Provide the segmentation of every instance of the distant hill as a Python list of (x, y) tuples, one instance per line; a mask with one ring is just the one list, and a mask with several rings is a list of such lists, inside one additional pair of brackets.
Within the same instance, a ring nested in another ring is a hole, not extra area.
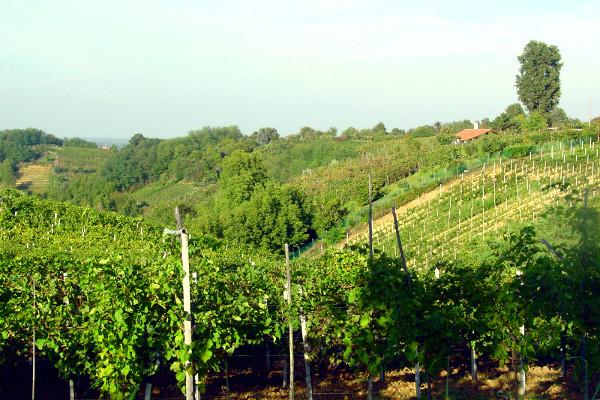
[[(0, 183), (2, 187), (18, 188), (41, 196), (107, 211), (115, 211), (128, 216), (143, 216), (160, 224), (172, 217), (172, 209), (180, 206), (191, 230), (224, 237), (226, 230), (234, 236), (244, 234), (242, 229), (232, 230), (227, 227), (256, 212), (256, 218), (263, 219), (288, 207), (300, 207), (299, 223), (307, 229), (303, 236), (309, 242), (328, 233), (334, 242), (366, 218), (364, 206), (368, 204), (368, 182), (370, 173), (374, 200), (382, 199), (376, 204), (376, 213), (381, 213), (394, 203), (402, 204), (437, 186), (446, 179), (469, 168), (476, 160), (487, 160), (501, 153), (507, 158), (517, 158), (528, 154), (530, 148), (556, 139), (581, 138), (596, 134), (591, 131), (543, 131), (492, 135), (459, 145), (451, 144), (452, 134), (446, 129), (427, 137), (413, 137), (408, 134), (388, 133), (383, 129), (345, 132), (338, 136), (334, 131), (321, 132), (303, 128), (299, 134), (281, 138), (274, 134), (268, 142), (257, 135), (244, 136), (236, 126), (224, 127), (207, 127), (189, 132), (188, 136), (169, 139), (152, 139), (136, 133), (128, 142), (109, 139), (93, 141), (75, 138), (62, 140), (35, 129), (1, 131), (0, 137), (5, 153), (12, 155), (0, 164)], [(256, 155), (255, 164), (266, 179), (255, 194), (243, 188), (242, 201), (224, 205), (224, 186), (220, 179), (225, 164), (235, 152)], [(294, 200), (279, 211), (267, 210), (278, 193), (288, 197), (293, 193)], [(274, 218), (280, 224), (286, 219), (284, 215)], [(264, 234), (255, 234), (255, 240), (264, 240)], [(225, 213), (236, 219), (229, 222)]]

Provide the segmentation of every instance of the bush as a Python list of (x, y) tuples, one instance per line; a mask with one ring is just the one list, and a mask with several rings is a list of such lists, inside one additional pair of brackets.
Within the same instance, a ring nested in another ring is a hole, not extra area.
[(324, 240), (326, 244), (332, 245), (340, 242), (345, 239), (346, 235), (346, 230), (345, 228), (341, 226), (337, 226), (330, 229), (324, 237)]
[(519, 158), (527, 156), (530, 152), (531, 150), (531, 146), (527, 144), (519, 144), (515, 145), (509, 146), (504, 149), (502, 153), (503, 156), (509, 158)]

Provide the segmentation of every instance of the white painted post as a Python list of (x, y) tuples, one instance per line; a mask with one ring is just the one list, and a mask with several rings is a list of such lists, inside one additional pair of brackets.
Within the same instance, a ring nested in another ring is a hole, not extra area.
[(144, 399), (147, 400), (151, 400), (152, 386), (152, 384), (150, 383), (146, 383), (145, 391), (145, 395)]
[[(37, 328), (33, 325), (32, 340), (32, 383), (31, 396), (32, 400), (35, 400), (35, 388), (36, 366), (36, 344), (35, 346), (36, 337), (35, 333)], [(36, 320), (35, 316), (36, 308), (36, 291), (35, 278), (32, 279), (33, 289), (33, 309), (34, 321)]]
[[(288, 321), (289, 350), (289, 399), (292, 400), (294, 399), (294, 355), (293, 332), (293, 328), (292, 321)], [(286, 278), (287, 296), (287, 300), (288, 306), (291, 306), (291, 276), (290, 267), (289, 248), (287, 242), (285, 245), (286, 269)]]
[[(190, 346), (192, 342), (192, 332), (191, 309), (190, 277), (189, 263), (188, 240), (187, 232), (182, 228), (181, 238), (182, 248), (182, 263), (184, 271), (183, 285), (184, 299), (184, 313), (186, 317), (184, 324), (184, 342), (186, 346)], [(194, 396), (194, 377), (186, 370), (186, 400), (193, 400)], [(191, 354), (191, 349), (189, 351)]]
[(470, 349), (471, 357), (471, 376), (473, 381), (476, 381), (477, 379), (477, 372), (476, 355), (475, 350), (473, 347)]
[[(416, 394), (416, 398), (419, 399), (421, 398), (421, 389), (420, 366), (418, 361), (415, 366), (415, 384)], [(418, 351), (417, 354), (418, 356)]]
[[(187, 231), (182, 228), (181, 216), (178, 206), (175, 209), (175, 214), (178, 230), (174, 231), (168, 229), (164, 229), (164, 233), (177, 235), (180, 239), (182, 248), (182, 266), (184, 271), (184, 275), (182, 284), (183, 288), (183, 303), (185, 319), (184, 322), (184, 343), (188, 349), (192, 341), (192, 329), (191, 306), (190, 281), (189, 256), (188, 245), (188, 238)], [(185, 381), (186, 400), (194, 400), (194, 379), (193, 375), (189, 374), (186, 368)], [(191, 354), (191, 349), (188, 350)]]
[[(306, 376), (307, 396), (308, 400), (313, 400), (312, 383), (311, 377), (309, 357), (308, 353), (307, 334), (306, 319), (304, 315), (301, 315), (300, 318), (302, 339), (303, 339), (304, 356)], [(302, 289), (300, 286), (300, 295), (302, 295)]]
[[(69, 379), (69, 399), (71, 400), (75, 400), (74, 385), (74, 383), (72, 379)], [(66, 285), (68, 274), (69, 273), (64, 272), (63, 275), (63, 281)], [(69, 304), (69, 299), (70, 298), (66, 297), (65, 302), (68, 307)]]
[[(521, 396), (524, 396), (526, 393), (526, 376), (524, 366), (523, 358), (521, 358), (520, 363), (520, 384), (519, 391)], [(520, 327), (520, 330), (524, 340), (525, 331), (525, 327), (524, 325)]]

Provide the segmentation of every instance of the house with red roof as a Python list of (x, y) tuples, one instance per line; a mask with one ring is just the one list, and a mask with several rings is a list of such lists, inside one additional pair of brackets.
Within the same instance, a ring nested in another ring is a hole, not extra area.
[(491, 129), (478, 129), (478, 122), (474, 122), (474, 129), (465, 129), (457, 133), (456, 132), (457, 139), (456, 143), (460, 143), (469, 141), (475, 139), (491, 132)]

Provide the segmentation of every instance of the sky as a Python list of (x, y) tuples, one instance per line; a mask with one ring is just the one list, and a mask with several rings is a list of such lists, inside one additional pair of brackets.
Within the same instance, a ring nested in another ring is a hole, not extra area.
[(514, 84), (519, 68), (517, 57), (531, 39), (558, 46), (562, 59), (560, 107), (571, 117), (587, 121), (591, 101), (592, 117), (600, 115), (600, 4), (596, 1), (505, 1), (303, 0), (246, 0), (240, 1), (214, 0), (114, 0), (42, 1), (2, 0), (0, 7), (0, 129), (36, 127), (59, 137), (105, 138), (129, 138), (137, 133), (156, 138), (178, 137), (206, 126), (238, 126), (246, 136), (263, 127), (275, 127), (282, 136), (298, 133), (303, 125), (321, 130), (371, 127), (382, 121), (388, 129), (408, 129), (437, 122), (494, 118), (518, 100)]

